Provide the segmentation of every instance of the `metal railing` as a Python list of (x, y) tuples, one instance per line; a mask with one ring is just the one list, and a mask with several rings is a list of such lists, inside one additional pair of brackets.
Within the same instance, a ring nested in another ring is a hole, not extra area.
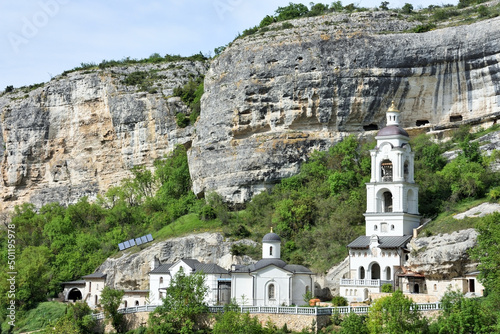
[[(255, 314), (259, 313), (272, 314), (286, 314), (309, 315), (319, 316), (320, 315), (347, 314), (351, 313), (362, 314), (367, 314), (371, 306), (353, 306), (331, 307), (306, 307), (262, 306), (239, 306), (238, 308), (241, 313), (248, 313)], [(157, 307), (157, 305), (149, 305), (145, 306), (141, 306), (124, 308), (118, 310), (119, 313), (126, 314), (141, 312), (153, 312)], [(437, 302), (435, 303), (416, 303), (417, 311), (430, 311), (441, 310), (441, 303)], [(208, 313), (224, 313), (224, 306), (208, 306)], [(94, 319), (104, 319), (103, 313), (93, 314)]]

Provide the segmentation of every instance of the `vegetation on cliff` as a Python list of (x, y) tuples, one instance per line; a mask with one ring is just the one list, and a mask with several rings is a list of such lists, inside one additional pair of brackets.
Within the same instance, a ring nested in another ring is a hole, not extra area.
[[(326, 152), (315, 152), (297, 175), (283, 180), (271, 190), (257, 195), (241, 211), (230, 211), (216, 194), (207, 195), (207, 200), (197, 199), (192, 192), (185, 147), (179, 146), (169, 157), (156, 161), (154, 170), (137, 167), (131, 170), (133, 177), (122, 181), (121, 185), (110, 189), (93, 204), (83, 197), (78, 203), (64, 207), (56, 203), (45, 205), (38, 211), (29, 203), (15, 208), (11, 223), (16, 231), (17, 271), (18, 288), (15, 305), (22, 314), (50, 297), (56, 297), (61, 290), (60, 282), (73, 280), (94, 271), (103, 260), (117, 251), (117, 243), (151, 232), (156, 237), (163, 235), (175, 236), (173, 227), (181, 216), (189, 217), (191, 231), (207, 229), (222, 230), (226, 236), (233, 238), (248, 237), (258, 241), (273, 226), (283, 239), (282, 258), (292, 263), (307, 265), (319, 272), (326, 270), (346, 256), (346, 244), (364, 232), (365, 184), (369, 179), (370, 169), (369, 149), (374, 145), (374, 141), (360, 142), (353, 136), (349, 136)], [(500, 185), (499, 174), (488, 169), (491, 161), (498, 158), (498, 153), (486, 158), (479, 153), (478, 143), (471, 140), (479, 134), (470, 135), (468, 128), (456, 132), (454, 140), (446, 143), (435, 143), (425, 134), (412, 139), (411, 143), (415, 156), (416, 181), (420, 187), (420, 212), (426, 216), (433, 216), (442, 211), (451, 210), (458, 204), (484, 197), (487, 193), (494, 194)], [(7, 305), (8, 283), (4, 271), (0, 285), (1, 305)], [(461, 149), (458, 157), (449, 162), (443, 159), (442, 152), (453, 148)], [(2, 232), (2, 266), (7, 267), (8, 252), (5, 232)], [(483, 222), (483, 217), (468, 220), (472, 227)], [(237, 249), (233, 252), (256, 254), (252, 249)], [(4, 320), (6, 307), (2, 307)]]

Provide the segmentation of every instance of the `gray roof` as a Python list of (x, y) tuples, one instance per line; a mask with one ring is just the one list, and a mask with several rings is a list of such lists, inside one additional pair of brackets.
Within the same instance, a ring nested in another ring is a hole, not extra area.
[(403, 129), (398, 126), (394, 125), (390, 125), (385, 127), (378, 132), (377, 136), (385, 136), (402, 135), (408, 137), (409, 137), (409, 134)]
[(66, 285), (84, 285), (86, 284), (85, 280), (77, 280), (73, 281), (62, 282), (59, 284)]
[(102, 273), (98, 272), (91, 274), (81, 277), (85, 279), (96, 278), (106, 278), (107, 274)]
[(281, 242), (281, 239), (278, 234), (272, 232), (267, 234), (263, 237), (262, 242), (266, 242), (273, 241)]
[[(379, 236), (378, 238), (379, 244), (379, 248), (384, 249), (395, 248), (399, 248), (405, 246), (409, 242), (412, 237), (411, 235), (407, 235), (403, 236)], [(370, 236), (361, 236), (346, 246), (352, 248), (368, 248), (370, 244)]]
[(292, 264), (288, 264), (284, 261), (280, 259), (261, 259), (256, 263), (251, 265), (245, 266), (235, 266), (233, 272), (237, 273), (248, 272), (253, 272), (258, 271), (264, 268), (272, 265), (280, 268), (287, 271), (295, 273), (300, 273), (313, 274), (306, 266)]
[(206, 274), (228, 274), (229, 272), (225, 269), (221, 267), (216, 264), (210, 263), (208, 264), (200, 263), (196, 265), (195, 266), (195, 272), (202, 272)]
[(163, 264), (150, 271), (150, 275), (152, 273), (169, 273), (169, 268), (173, 265), (171, 264)]
[[(180, 259), (185, 263), (191, 268), (193, 272), (202, 272), (206, 274), (228, 274), (227, 270), (221, 267), (216, 264), (210, 263), (202, 263), (197, 260), (193, 259)], [(150, 273), (156, 274), (163, 273), (170, 273), (170, 269), (173, 264), (163, 264), (151, 271)]]

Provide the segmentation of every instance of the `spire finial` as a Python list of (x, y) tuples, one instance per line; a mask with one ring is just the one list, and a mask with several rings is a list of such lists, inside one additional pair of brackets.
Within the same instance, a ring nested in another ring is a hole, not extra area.
[(389, 107), (388, 112), (398, 112), (400, 111), (396, 108), (395, 104), (395, 102), (396, 101), (392, 100), (390, 108)]

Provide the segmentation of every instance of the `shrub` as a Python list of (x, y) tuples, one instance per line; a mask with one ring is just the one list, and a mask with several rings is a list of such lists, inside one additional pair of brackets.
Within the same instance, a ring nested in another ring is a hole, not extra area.
[(262, 19), (259, 25), (259, 28), (262, 28), (267, 26), (275, 22), (275, 18), (271, 16), (268, 15)]
[(347, 299), (341, 296), (334, 296), (331, 301), (333, 306), (347, 306), (348, 304), (348, 303)]
[(385, 293), (392, 293), (393, 289), (392, 284), (388, 283), (387, 284), (383, 284), (381, 288), (381, 291)]
[(8, 85), (7, 87), (6, 85), (5, 92), (6, 93), (8, 93), (13, 91), (14, 89), (13, 85)]
[(189, 120), (184, 113), (177, 113), (176, 116), (176, 122), (179, 127), (184, 128), (188, 125), (189, 125)]
[(490, 201), (498, 201), (500, 198), (500, 186), (498, 186), (496, 187), (491, 189), (488, 194), (488, 197)]
[(199, 216), (200, 220), (207, 221), (207, 220), (211, 220), (216, 218), (216, 213), (214, 208), (208, 205), (204, 205), (200, 211)]
[(422, 33), (427, 32), (435, 28), (436, 26), (435, 24), (431, 23), (426, 23), (426, 24), (415, 26), (417, 27), (413, 28), (413, 32), (418, 33)]
[(481, 5), (477, 8), (477, 12), (480, 18), (481, 17), (485, 17), (489, 16), (490, 12), (488, 8), (489, 7), (483, 6), (485, 5)]

